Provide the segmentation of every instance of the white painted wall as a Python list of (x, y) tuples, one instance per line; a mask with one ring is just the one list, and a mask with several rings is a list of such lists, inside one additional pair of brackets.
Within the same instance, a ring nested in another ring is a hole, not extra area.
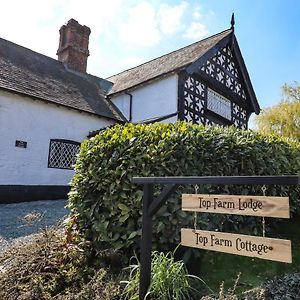
[[(165, 78), (151, 82), (137, 88), (129, 91), (132, 96), (132, 122), (138, 122), (174, 113), (177, 111), (178, 87), (178, 74), (173, 74)], [(124, 93), (123, 93), (110, 98), (124, 115), (129, 120), (129, 106), (130, 96)], [(177, 116), (164, 121), (165, 122), (176, 122)]]
[[(112, 121), (85, 113), (66, 108), (52, 104), (48, 104), (39, 100), (34, 100), (28, 97), (24, 97), (4, 91), (0, 91), (0, 185), (67, 185), (74, 174), (72, 170), (48, 168), (48, 159), (50, 139), (64, 139), (82, 142), (87, 136), (90, 131), (96, 130), (113, 123)], [(15, 140), (27, 141), (27, 149), (15, 147)]]

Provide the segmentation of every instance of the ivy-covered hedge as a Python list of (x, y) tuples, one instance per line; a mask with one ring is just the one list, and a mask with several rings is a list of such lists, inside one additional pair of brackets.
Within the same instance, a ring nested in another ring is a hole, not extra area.
[[(97, 247), (104, 244), (112, 248), (131, 250), (137, 246), (141, 232), (141, 213), (142, 187), (131, 183), (132, 176), (189, 176), (232, 175), (297, 175), (300, 171), (300, 144), (288, 142), (272, 136), (263, 136), (255, 132), (238, 130), (234, 128), (208, 127), (181, 122), (173, 124), (135, 125), (117, 125), (100, 133), (95, 137), (83, 143), (75, 168), (75, 174), (71, 183), (72, 187), (69, 196), (69, 201), (73, 217), (81, 233)], [(180, 228), (186, 226), (193, 227), (193, 213), (180, 211), (180, 193), (185, 192), (193, 192), (195, 187), (185, 186), (179, 188), (176, 192), (161, 209), (154, 220), (154, 249), (169, 250), (170, 245), (178, 245)], [(260, 218), (204, 214), (198, 214), (198, 226), (204, 229), (210, 229), (249, 231), (253, 234), (261, 231)], [(261, 187), (253, 186), (201, 186), (199, 192), (246, 194), (262, 194)], [(294, 215), (299, 209), (300, 187), (269, 186), (266, 195), (289, 195), (291, 200), (291, 210)], [(154, 193), (160, 192), (158, 187)]]

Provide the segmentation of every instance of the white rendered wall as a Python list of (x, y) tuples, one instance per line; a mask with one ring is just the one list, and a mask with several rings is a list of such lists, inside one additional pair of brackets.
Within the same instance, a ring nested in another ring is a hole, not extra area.
[[(0, 185), (64, 185), (68, 184), (73, 175), (73, 170), (48, 168), (48, 163), (49, 145), (50, 139), (64, 139), (82, 142), (87, 136), (90, 131), (96, 130), (114, 123), (109, 120), (52, 104), (48, 104), (38, 100), (34, 100), (28, 97), (24, 97), (4, 91), (0, 91)], [(27, 141), (27, 148), (21, 148), (15, 147), (15, 140)]]
[[(132, 96), (132, 121), (133, 123), (164, 116), (170, 114), (177, 112), (178, 108), (178, 75), (174, 74), (165, 78), (145, 84), (144, 86), (140, 86), (133, 90), (129, 91)], [(130, 95), (123, 93), (110, 98), (119, 109), (128, 120), (129, 118)], [(177, 116), (166, 120), (163, 122), (174, 122), (177, 120)]]

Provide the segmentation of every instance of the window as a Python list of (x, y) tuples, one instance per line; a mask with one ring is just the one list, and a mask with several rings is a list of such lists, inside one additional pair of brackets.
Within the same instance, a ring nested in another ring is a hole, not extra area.
[(51, 139), (50, 142), (49, 151), (48, 164), (48, 168), (71, 169), (73, 169), (73, 166), (76, 160), (76, 155), (79, 151), (80, 145), (80, 143), (74, 141), (57, 139)]
[(231, 104), (230, 100), (227, 99), (221, 95), (210, 89), (208, 89), (207, 100), (207, 109), (231, 121)]

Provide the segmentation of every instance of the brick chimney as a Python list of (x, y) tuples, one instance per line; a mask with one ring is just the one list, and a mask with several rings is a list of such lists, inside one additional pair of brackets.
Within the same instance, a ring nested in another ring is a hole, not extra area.
[(57, 51), (58, 59), (60, 61), (67, 65), (67, 67), (73, 70), (84, 73), (86, 72), (87, 60), (89, 53), (88, 47), (90, 31), (89, 27), (81, 25), (74, 19), (70, 19), (67, 24), (62, 26), (59, 31), (60, 33), (59, 47)]

